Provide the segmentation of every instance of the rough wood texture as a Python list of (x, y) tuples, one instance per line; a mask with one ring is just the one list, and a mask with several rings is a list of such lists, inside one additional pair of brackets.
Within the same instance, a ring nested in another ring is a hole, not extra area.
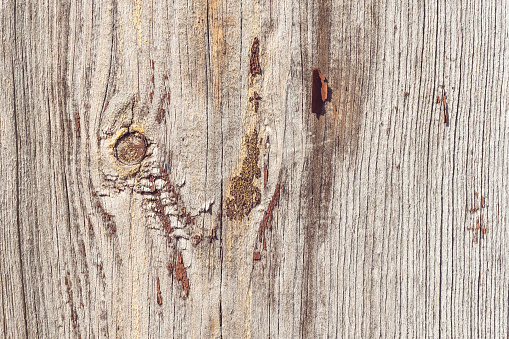
[[(1, 2), (0, 123), (0, 338), (270, 338), (507, 338), (509, 334), (509, 190), (509, 154), (508, 97), (509, 72), (508, 5), (506, 1), (303, 1), (140, 1), (23, 1), (5, 0)], [(323, 116), (311, 113), (313, 67), (319, 67), (328, 87)]]

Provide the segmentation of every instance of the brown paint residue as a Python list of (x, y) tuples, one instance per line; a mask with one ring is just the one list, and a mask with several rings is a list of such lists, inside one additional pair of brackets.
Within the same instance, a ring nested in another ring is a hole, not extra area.
[(181, 253), (179, 251), (178, 256), (177, 263), (175, 269), (175, 275), (177, 280), (181, 282), (182, 282), (182, 287), (184, 291), (185, 295), (184, 295), (183, 299), (186, 299), (188, 296), (190, 287), (188, 278), (186, 270), (184, 266)]
[(253, 260), (261, 260), (261, 253), (259, 251), (255, 251), (254, 253), (253, 251)]
[(261, 222), (258, 233), (258, 240), (263, 243), (263, 249), (266, 250), (266, 238), (265, 233), (266, 229), (271, 230), (272, 227), (273, 211), (279, 201), (280, 195), (280, 186), (281, 185), (277, 184), (272, 198)]
[(162, 294), (160, 288), (160, 281), (158, 276), (157, 278), (157, 301), (158, 305), (162, 305)]
[(258, 142), (258, 131), (255, 129), (245, 137), (244, 146), (246, 154), (242, 162), (240, 173), (232, 178), (229, 189), (229, 197), (226, 198), (225, 204), (226, 214), (229, 219), (240, 221), (243, 217), (248, 215), (253, 207), (259, 204), (261, 196), (260, 189), (254, 183), (254, 178), (261, 178), (261, 170), (258, 165), (258, 160), (260, 152)]
[(261, 74), (261, 69), (259, 63), (259, 41), (257, 37), (255, 37), (251, 48), (250, 61), (250, 72), (253, 77), (257, 74)]
[(169, 262), (167, 266), (168, 272), (170, 277), (172, 275), (173, 271), (173, 266), (171, 262)]
[(318, 114), (322, 114), (324, 105), (324, 103), (327, 99), (327, 93), (328, 87), (325, 81), (325, 77), (320, 71), (318, 67), (313, 67), (312, 84), (312, 113)]
[(148, 145), (147, 141), (144, 135), (138, 132), (130, 132), (121, 136), (117, 141), (114, 148), (115, 152), (115, 157), (123, 164), (128, 165), (132, 165), (140, 163), (144, 158), (146, 154)]

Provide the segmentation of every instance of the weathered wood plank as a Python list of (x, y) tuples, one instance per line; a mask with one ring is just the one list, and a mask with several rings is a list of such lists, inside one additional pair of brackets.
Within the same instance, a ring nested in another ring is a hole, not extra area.
[[(509, 6), (504, 2), (455, 1), (451, 2), (307, 1), (86, 1), (52, 0), (22, 3), (10, 0), (1, 3), (1, 28), (0, 167), (0, 253), (0, 337), (87, 338), (103, 337), (256, 338), (474, 337), (505, 338), (509, 334), (508, 224), (508, 62)], [(313, 66), (327, 78), (328, 91), (323, 114), (311, 114)]]

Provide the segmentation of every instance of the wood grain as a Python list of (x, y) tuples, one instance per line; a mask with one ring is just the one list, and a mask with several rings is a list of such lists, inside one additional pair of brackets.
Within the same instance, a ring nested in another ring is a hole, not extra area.
[[(503, 1), (296, 1), (102, 1), (51, 0), (28, 2), (5, 0), (1, 3), (0, 124), (0, 338), (170, 338), (508, 338), (509, 330), (508, 227), (509, 129), (507, 125), (509, 70), (509, 5)], [(312, 114), (312, 67), (318, 67), (330, 86), (322, 115)], [(115, 144), (129, 133), (146, 138), (147, 150), (121, 149), (129, 160), (118, 161)], [(228, 217), (224, 202), (250, 201), (246, 215)], [(236, 191), (235, 178), (244, 178), (250, 190)]]

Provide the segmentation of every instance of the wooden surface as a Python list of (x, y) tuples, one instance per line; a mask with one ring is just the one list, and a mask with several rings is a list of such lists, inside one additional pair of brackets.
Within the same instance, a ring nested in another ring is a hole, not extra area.
[[(505, 1), (456, 0), (452, 1), (220, 1), (20, 1), (1, 1), (0, 124), (0, 337), (5, 338), (431, 338), (507, 338), (509, 334), (509, 185), (508, 85), (509, 81), (509, 4)], [(115, 145), (127, 131), (143, 134), (147, 143), (146, 153), (124, 153), (135, 165), (119, 162)], [(323, 115), (311, 114), (312, 67), (318, 67), (327, 80), (328, 92)]]

